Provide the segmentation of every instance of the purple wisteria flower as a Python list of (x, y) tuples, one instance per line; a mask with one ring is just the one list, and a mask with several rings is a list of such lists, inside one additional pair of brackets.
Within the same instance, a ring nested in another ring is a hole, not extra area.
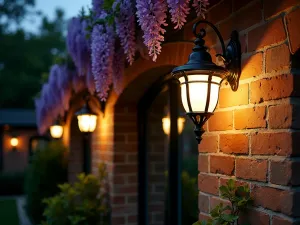
[(92, 42), (91, 45), (92, 72), (95, 82), (97, 92), (100, 100), (104, 101), (107, 99), (109, 88), (112, 82), (112, 67), (114, 51), (114, 44), (115, 40), (114, 38), (113, 27), (105, 26), (97, 24), (93, 28), (91, 39)]
[(185, 22), (186, 24), (186, 18), (189, 13), (190, 8), (189, 7), (189, 0), (167, 0), (168, 5), (170, 9), (169, 11), (171, 15), (171, 20), (175, 25), (174, 29), (181, 29), (184, 24)]
[(89, 23), (85, 20), (81, 20), (83, 19), (76, 17), (71, 19), (68, 26), (67, 43), (67, 48), (70, 55), (77, 69), (79, 75), (81, 76), (85, 76), (87, 72), (90, 65), (90, 44), (87, 38), (86, 39), (87, 34), (87, 30), (86, 29)]
[(95, 14), (96, 17), (99, 17), (102, 12), (102, 6), (104, 2), (104, 0), (92, 0), (92, 9)]
[(123, 48), (127, 58), (127, 61), (131, 64), (133, 63), (136, 49), (135, 36), (135, 18), (132, 3), (131, 5), (131, 0), (119, 0), (121, 1), (116, 1), (121, 4), (120, 5), (120, 11), (118, 17), (115, 18), (116, 28), (116, 33), (118, 36), (120, 40), (121, 45)]
[(193, 5), (192, 5), (195, 9), (197, 13), (198, 18), (200, 16), (202, 16), (204, 18), (205, 18), (205, 14), (207, 10), (207, 6), (209, 5), (209, 0), (193, 0)]
[(164, 0), (136, 0), (137, 13), (138, 21), (141, 27), (144, 32), (143, 36), (145, 45), (147, 46), (149, 51), (149, 55), (152, 57), (153, 61), (156, 61), (158, 55), (161, 51), (161, 42), (164, 41), (164, 37), (165, 29), (161, 26), (167, 26), (166, 21), (166, 17), (167, 6)]

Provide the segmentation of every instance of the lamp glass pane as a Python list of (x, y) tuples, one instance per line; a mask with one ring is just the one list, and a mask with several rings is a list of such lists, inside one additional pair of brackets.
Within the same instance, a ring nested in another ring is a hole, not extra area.
[(63, 133), (63, 127), (59, 125), (54, 125), (50, 127), (50, 133), (53, 138), (61, 138), (61, 137)]
[(77, 116), (78, 120), (78, 125), (81, 132), (92, 132), (94, 131), (96, 127), (97, 117), (96, 115), (84, 114), (83, 115), (79, 115)]
[[(193, 113), (194, 112), (205, 112), (208, 88), (208, 80), (209, 76), (207, 75), (187, 75), (188, 80), (189, 84), (189, 88), (190, 100)], [(211, 87), (210, 98), (209, 106), (207, 112), (212, 113), (214, 110), (218, 102), (219, 92), (219, 85), (211, 83)], [(185, 79), (184, 77), (180, 77), (179, 80), (181, 84), (181, 96), (182, 102), (184, 109), (188, 112), (190, 111), (187, 102), (186, 88)], [(212, 81), (217, 83), (220, 84), (222, 80), (220, 77), (216, 76), (212, 76)], [(207, 81), (205, 82), (202, 81)]]
[[(188, 77), (188, 81), (193, 81), (193, 83), (189, 83), (189, 89), (190, 101), (192, 109), (194, 112), (199, 111), (197, 112), (202, 112), (205, 110), (207, 94), (208, 86), (208, 84), (203, 82), (208, 80), (208, 75), (189, 75)], [(181, 96), (182, 102), (184, 109), (188, 112), (190, 111), (188, 105), (187, 101), (186, 88), (186, 84), (184, 83), (182, 84), (181, 85)], [(179, 78), (179, 79), (181, 83), (184, 82), (184, 77)], [(203, 81), (201, 82), (197, 82), (195, 81)]]
[[(218, 85), (213, 83), (211, 84), (210, 101), (208, 109), (208, 112), (213, 113), (217, 105), (219, 96), (219, 91), (220, 85)], [(219, 77), (213, 76), (212, 79), (213, 82), (216, 82), (220, 84), (222, 79)]]

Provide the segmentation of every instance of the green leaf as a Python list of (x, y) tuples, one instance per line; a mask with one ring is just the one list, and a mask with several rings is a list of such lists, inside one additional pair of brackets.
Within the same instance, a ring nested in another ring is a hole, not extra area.
[(233, 222), (235, 221), (240, 217), (235, 215), (229, 214), (224, 214), (220, 216), (222, 217), (221, 218), (226, 221), (229, 222)]

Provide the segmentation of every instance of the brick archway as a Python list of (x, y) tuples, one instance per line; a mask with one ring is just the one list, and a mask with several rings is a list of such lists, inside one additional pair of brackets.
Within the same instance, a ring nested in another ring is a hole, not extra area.
[(101, 158), (106, 160), (110, 171), (111, 189), (112, 219), (112, 224), (137, 224), (138, 200), (138, 181), (137, 177), (138, 173), (137, 169), (138, 161), (137, 157), (138, 149), (137, 105), (140, 99), (151, 85), (160, 77), (171, 72), (173, 67), (186, 63), (193, 46), (192, 42), (178, 42), (174, 43), (169, 43), (164, 45), (161, 54), (156, 63), (141, 59), (137, 60), (134, 64), (125, 71), (126, 75), (123, 85), (124, 91), (120, 96), (114, 93), (108, 101), (105, 115), (103, 119), (105, 130), (102, 127), (98, 134), (102, 137), (99, 144)]

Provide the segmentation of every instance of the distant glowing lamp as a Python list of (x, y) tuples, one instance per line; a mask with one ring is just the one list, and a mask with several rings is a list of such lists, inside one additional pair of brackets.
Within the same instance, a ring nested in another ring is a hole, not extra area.
[(52, 138), (56, 139), (60, 139), (62, 137), (63, 133), (63, 126), (59, 123), (61, 122), (56, 121), (56, 123), (51, 126), (50, 127), (50, 133), (52, 137)]
[[(164, 117), (162, 120), (162, 124), (164, 133), (167, 135), (171, 134), (170, 133), (170, 118), (168, 117)], [(184, 127), (185, 119), (186, 118), (180, 117), (177, 120), (178, 132), (179, 136), (182, 132)]]
[(10, 139), (10, 143), (13, 148), (16, 148), (18, 146), (19, 142), (18, 138), (17, 137), (13, 137)]

